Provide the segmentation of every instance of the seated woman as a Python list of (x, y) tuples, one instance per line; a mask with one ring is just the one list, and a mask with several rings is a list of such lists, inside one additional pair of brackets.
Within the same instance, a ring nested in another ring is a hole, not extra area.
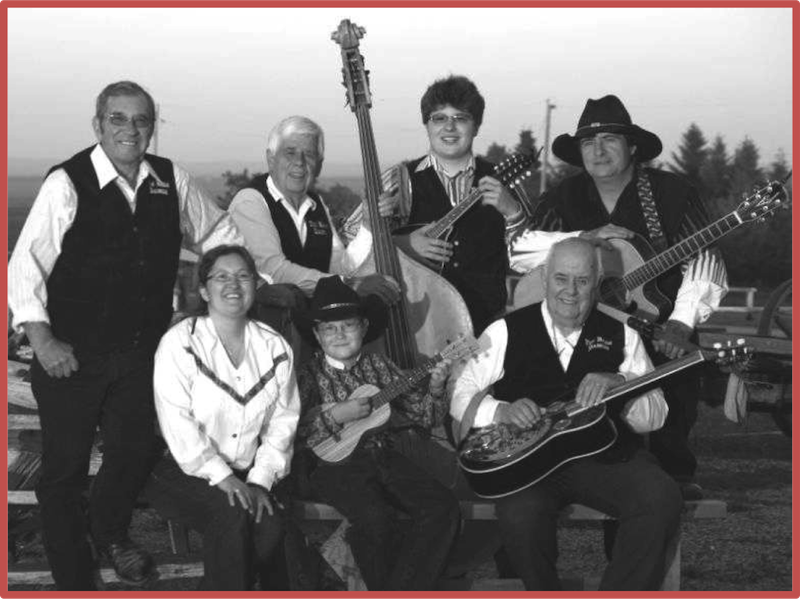
[(199, 586), (203, 590), (251, 590), (257, 576), (263, 589), (269, 586), (270, 562), (282, 538), (280, 506), (273, 496), (274, 485), (288, 474), (300, 406), (291, 351), (284, 339), (268, 326), (250, 319), (247, 314), (253, 304), (257, 274), (253, 259), (243, 246), (223, 245), (206, 252), (199, 264), (200, 294), (209, 309), (206, 316), (188, 318), (171, 328), (163, 337), (155, 357), (154, 388), (159, 425), (170, 452), (156, 465), (147, 488), (148, 498), (162, 515), (182, 522), (203, 534), (204, 577)]
[[(372, 412), (370, 397), (380, 390), (397, 385), (406, 375), (390, 360), (381, 354), (362, 351), (363, 344), (379, 337), (387, 321), (387, 307), (375, 296), (361, 297), (336, 276), (319, 280), (310, 303), (310, 310), (296, 314), (297, 329), (320, 348), (297, 374), (303, 408), (298, 433), (298, 456), (305, 464), (306, 489), (312, 498), (332, 505), (353, 524), (345, 535), (368, 590), (434, 591), (458, 531), (460, 516), (459, 504), (454, 495), (430, 474), (393, 448), (394, 431), (412, 424), (428, 430), (440, 423), (448, 410), (445, 385), (451, 360), (444, 360), (434, 367), (428, 380), (399, 396), (386, 426), (366, 431), (350, 456), (341, 461), (331, 462), (320, 459), (310, 450), (329, 439), (345, 439), (356, 424)], [(405, 536), (398, 535), (394, 525), (395, 507), (409, 516), (411, 523)], [(373, 387), (367, 395), (362, 394), (365, 384)]]

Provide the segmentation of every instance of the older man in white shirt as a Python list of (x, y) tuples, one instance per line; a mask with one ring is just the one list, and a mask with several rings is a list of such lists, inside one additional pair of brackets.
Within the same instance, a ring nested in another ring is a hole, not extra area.
[[(127, 533), (135, 500), (150, 471), (155, 445), (155, 420), (152, 381), (154, 351), (172, 316), (173, 291), (181, 246), (202, 252), (220, 243), (242, 243), (242, 239), (227, 215), (207, 199), (185, 171), (168, 160), (145, 153), (156, 124), (153, 98), (136, 82), (122, 81), (108, 85), (97, 98), (93, 127), (99, 143), (82, 151), (51, 170), (38, 193), (8, 265), (9, 301), (14, 326), (26, 332), (35, 355), (31, 370), (32, 389), (39, 408), (43, 437), (42, 475), (36, 491), (41, 508), (46, 552), (58, 590), (91, 590), (95, 588), (89, 533), (99, 554), (110, 559), (121, 581), (141, 587), (155, 576), (151, 557), (131, 542)], [(103, 463), (90, 490), (88, 528), (81, 497), (86, 487), (90, 452), (98, 425), (103, 445)]]
[[(453, 383), (451, 414), (457, 421), (472, 420), (474, 426), (502, 423), (531, 428), (543, 417), (546, 406), (572, 390), (578, 403), (586, 407), (598, 404), (611, 387), (653, 369), (637, 332), (594, 309), (599, 278), (597, 257), (591, 241), (570, 239), (553, 246), (546, 266), (546, 301), (516, 311), (490, 325), (480, 337), (481, 353), (466, 364)], [(618, 518), (619, 530), (611, 558), (602, 580), (600, 590), (657, 590), (663, 577), (667, 544), (678, 529), (682, 504), (678, 487), (643, 447), (640, 434), (662, 427), (668, 410), (662, 393), (657, 389), (623, 403), (605, 404), (618, 433), (615, 442), (601, 453), (570, 460), (538, 482), (496, 500), (501, 534), (509, 559), (528, 590), (561, 590), (556, 570), (558, 511), (566, 505), (577, 501)]]

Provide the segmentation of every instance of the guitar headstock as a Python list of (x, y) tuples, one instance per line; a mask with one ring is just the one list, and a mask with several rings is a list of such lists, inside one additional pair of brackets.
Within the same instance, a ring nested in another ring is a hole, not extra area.
[(743, 201), (739, 205), (734, 212), (742, 222), (748, 222), (756, 220), (763, 220), (779, 207), (788, 207), (790, 204), (788, 197), (788, 193), (782, 182), (774, 181), (757, 190)]
[(715, 343), (712, 350), (701, 350), (704, 358), (709, 361), (713, 361), (719, 366), (730, 366), (746, 362), (751, 359), (753, 351), (751, 347), (745, 344), (745, 339), (739, 338), (735, 344), (729, 341), (724, 345), (721, 343)]
[(526, 178), (530, 177), (533, 173), (532, 167), (537, 163), (540, 151), (536, 155), (520, 153), (515, 153), (511, 155), (494, 167), (495, 176), (502, 184), (511, 189), (519, 186)]
[(441, 359), (449, 359), (454, 362), (471, 357), (477, 353), (479, 349), (479, 345), (476, 339), (471, 336), (461, 336), (446, 347), (439, 353)]
[(371, 95), (369, 89), (369, 72), (365, 69), (363, 56), (359, 52), (359, 40), (365, 35), (365, 29), (354, 24), (349, 19), (343, 19), (336, 30), (331, 34), (331, 38), (341, 47), (343, 66), (343, 85), (347, 91), (347, 102), (353, 111), (362, 106), (369, 108), (371, 104)]

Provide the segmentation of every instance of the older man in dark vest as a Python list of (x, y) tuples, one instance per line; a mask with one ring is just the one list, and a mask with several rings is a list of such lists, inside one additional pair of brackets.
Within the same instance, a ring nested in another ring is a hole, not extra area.
[[(283, 285), (264, 289), (270, 300), (293, 308), (303, 303), (303, 296), (311, 297), (319, 280), (332, 274), (341, 276), (344, 281), (362, 296), (376, 294), (388, 304), (393, 303), (399, 295), (399, 286), (393, 279), (376, 274), (356, 276), (356, 272), (371, 252), (372, 237), (368, 227), (362, 227), (355, 240), (345, 247), (331, 220), (328, 208), (314, 186), (323, 164), (325, 147), (323, 131), (313, 120), (301, 116), (292, 116), (281, 121), (269, 132), (266, 154), (269, 173), (255, 177), (250, 184), (235, 195), (229, 207), (229, 213), (241, 231), (260, 271), (268, 273), (275, 283)], [(284, 289), (283, 298), (275, 297), (280, 289)]]
[[(519, 237), (512, 246), (511, 266), (522, 273), (538, 265), (554, 241), (578, 235), (610, 248), (606, 238), (631, 238), (634, 232), (650, 243), (656, 252), (663, 251), (707, 226), (708, 216), (697, 191), (686, 179), (677, 174), (644, 166), (660, 154), (663, 145), (655, 134), (634, 124), (623, 104), (616, 96), (608, 95), (596, 100), (588, 100), (574, 135), (562, 134), (553, 141), (553, 153), (564, 162), (585, 169), (544, 193), (534, 215), (532, 228)], [(693, 259), (662, 274), (657, 280), (660, 289), (674, 305), (671, 313), (664, 315), (665, 327), (673, 339), (690, 339), (697, 325), (708, 319), (727, 291), (727, 274), (719, 252), (713, 249), (701, 252)], [(671, 413), (664, 427), (650, 437), (650, 447), (666, 471), (679, 482), (685, 499), (701, 499), (702, 490), (695, 480), (696, 460), (688, 444), (689, 433), (697, 417), (699, 378), (691, 375), (665, 383), (665, 392)], [(647, 344), (650, 358), (658, 365), (685, 352), (680, 343), (657, 340)]]
[[(456, 375), (450, 413), (464, 427), (511, 423), (523, 429), (532, 427), (544, 416), (544, 409), (572, 389), (580, 406), (597, 405), (610, 387), (653, 370), (638, 333), (594, 309), (599, 275), (595, 246), (583, 239), (569, 239), (553, 245), (546, 264), (544, 301), (518, 310), (491, 324), (480, 337), (481, 352)], [(611, 558), (600, 585), (600, 590), (657, 590), (663, 578), (667, 546), (679, 526), (682, 503), (678, 487), (644, 448), (640, 434), (660, 428), (668, 411), (661, 390), (655, 389), (642, 396), (606, 405), (618, 433), (615, 443), (598, 454), (575, 458), (537, 482), (520, 481), (521, 490), (496, 500), (501, 536), (511, 563), (528, 590), (561, 590), (556, 570), (558, 513), (561, 508), (576, 501), (615, 516), (619, 522), (619, 531)]]
[[(166, 159), (145, 153), (156, 125), (154, 99), (136, 83), (123, 81), (108, 85), (97, 98), (93, 127), (99, 143), (82, 151), (49, 171), (35, 200), (9, 263), (9, 304), (15, 326), (24, 329), (33, 349), (32, 389), (39, 408), (43, 438), (42, 475), (35, 491), (41, 507), (46, 552), (58, 590), (94, 590), (93, 561), (87, 531), (100, 555), (110, 559), (121, 581), (142, 587), (155, 573), (151, 557), (128, 539), (128, 528), (136, 498), (149, 473), (156, 446), (152, 379), (154, 351), (171, 318), (174, 287), (181, 245), (200, 253), (220, 243), (241, 243), (242, 239), (231, 220), (209, 200), (183, 169)], [(98, 426), (104, 458), (90, 491), (87, 528), (82, 495), (86, 487), (90, 454)]]

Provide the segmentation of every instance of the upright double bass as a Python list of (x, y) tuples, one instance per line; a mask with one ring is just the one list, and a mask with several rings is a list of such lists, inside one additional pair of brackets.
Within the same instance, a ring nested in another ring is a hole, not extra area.
[(369, 112), (371, 101), (367, 71), (358, 47), (365, 30), (345, 18), (331, 37), (341, 48), (343, 67), (344, 85), (347, 91), (347, 101), (357, 118), (366, 188), (365, 211), (374, 239), (373, 259), (362, 265), (359, 274), (374, 272), (394, 277), (403, 289), (400, 300), (390, 308), (389, 322), (384, 339), (387, 355), (403, 369), (412, 368), (420, 355), (433, 356), (447, 341), (451, 341), (460, 335), (472, 335), (473, 329), (467, 306), (459, 293), (448, 281), (431, 270), (413, 260), (395, 247), (387, 219), (381, 217), (378, 208), (378, 198), (382, 190), (381, 174)]

